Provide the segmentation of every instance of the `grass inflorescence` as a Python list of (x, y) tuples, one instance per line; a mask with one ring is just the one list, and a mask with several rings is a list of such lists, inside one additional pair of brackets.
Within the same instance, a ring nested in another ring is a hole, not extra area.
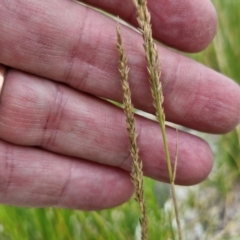
[(144, 198), (143, 177), (142, 164), (141, 160), (139, 156), (139, 150), (137, 144), (137, 137), (135, 125), (134, 114), (134, 108), (131, 99), (131, 93), (129, 84), (128, 79), (129, 68), (127, 65), (127, 61), (123, 47), (122, 39), (120, 30), (120, 26), (118, 24), (117, 29), (117, 47), (119, 55), (119, 70), (121, 77), (121, 82), (123, 94), (123, 101), (124, 111), (126, 115), (127, 130), (128, 132), (130, 143), (130, 151), (132, 159), (132, 167), (131, 176), (134, 184), (135, 190), (135, 199), (139, 204), (141, 215), (140, 223), (141, 225), (141, 236), (142, 240), (147, 240), (148, 225), (146, 212), (146, 208)]
[[(176, 172), (174, 172), (171, 165), (171, 161), (169, 151), (167, 140), (165, 125), (165, 115), (163, 107), (164, 96), (163, 95), (161, 81), (160, 83), (161, 72), (160, 63), (157, 49), (152, 36), (151, 19), (150, 13), (147, 7), (147, 0), (132, 0), (136, 8), (137, 14), (137, 19), (144, 42), (143, 46), (144, 46), (147, 67), (150, 78), (151, 89), (152, 95), (154, 102), (154, 106), (156, 110), (156, 115), (161, 131), (163, 140), (166, 159), (169, 177), (171, 185), (171, 190), (173, 199), (174, 207), (178, 229), (178, 233), (179, 239), (182, 239), (181, 229), (180, 222), (178, 214), (178, 210), (176, 197), (174, 184)], [(176, 168), (174, 166), (174, 171)]]

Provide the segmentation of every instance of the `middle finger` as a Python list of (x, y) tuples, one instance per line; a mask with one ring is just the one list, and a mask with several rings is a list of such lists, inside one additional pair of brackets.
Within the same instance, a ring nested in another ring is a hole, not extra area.
[[(128, 136), (126, 128), (125, 117), (122, 110), (104, 101), (89, 95), (73, 90), (67, 86), (30, 75), (11, 70), (7, 75), (1, 98), (0, 113), (0, 135), (2, 139), (17, 144), (31, 146), (38, 146), (47, 150), (66, 155), (85, 159), (100, 163), (118, 167), (130, 171), (131, 167), (131, 160), (128, 149), (129, 145)], [(196, 137), (180, 131), (178, 141), (179, 145), (177, 178), (175, 183), (188, 185), (199, 182), (205, 178), (211, 169), (212, 163), (212, 158), (211, 151), (206, 143), (202, 140)], [(139, 134), (138, 141), (145, 174), (146, 175), (159, 180), (168, 181), (168, 176), (160, 130), (157, 123), (140, 117), (136, 117), (136, 127)], [(170, 150), (171, 160), (175, 158), (176, 133), (174, 129), (167, 128), (168, 141)]]

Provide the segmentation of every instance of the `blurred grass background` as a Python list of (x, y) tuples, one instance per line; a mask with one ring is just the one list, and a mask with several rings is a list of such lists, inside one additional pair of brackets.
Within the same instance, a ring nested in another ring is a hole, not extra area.
[[(180, 217), (183, 223), (185, 235), (185, 239), (232, 239), (240, 239), (240, 228), (238, 227), (240, 218), (238, 207), (240, 203), (240, 183), (240, 151), (239, 147), (240, 137), (240, 129), (239, 126), (236, 130), (219, 138), (216, 147), (215, 168), (209, 179), (196, 187), (185, 188), (179, 192)], [(50, 208), (38, 209), (32, 209), (4, 206), (0, 206), (0, 240), (72, 240), (79, 239), (83, 240), (108, 239), (138, 239), (139, 228), (138, 223), (139, 213), (137, 204), (132, 200), (122, 206), (113, 209), (94, 212), (83, 212), (79, 211)], [(240, 55), (240, 4), (239, 0), (214, 0), (213, 2), (217, 9), (219, 16), (219, 29), (218, 34), (213, 43), (204, 52), (192, 55), (196, 60), (232, 78), (240, 84), (240, 77), (239, 63)], [(168, 188), (149, 179), (145, 179), (145, 187), (149, 224), (149, 240), (162, 239), (176, 239), (176, 228), (171, 207), (171, 200), (168, 200)]]

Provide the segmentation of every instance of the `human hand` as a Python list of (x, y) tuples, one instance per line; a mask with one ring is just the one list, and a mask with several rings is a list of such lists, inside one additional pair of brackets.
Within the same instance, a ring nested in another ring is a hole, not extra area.
[[(63, 0), (41, 1), (27, 0), (1, 0), (0, 5), (0, 63), (9, 66), (1, 95), (0, 114), (0, 202), (6, 204), (32, 206), (55, 206), (88, 210), (107, 208), (118, 205), (128, 200), (133, 192), (133, 187), (129, 175), (131, 160), (128, 150), (129, 145), (123, 111), (98, 97), (121, 101), (122, 97), (116, 47), (115, 21), (100, 13), (71, 1)], [(212, 133), (224, 133), (234, 128), (240, 119), (240, 89), (233, 81), (181, 55), (162, 46), (158, 46), (161, 60), (163, 92), (165, 97), (164, 106), (167, 120), (197, 130)], [(215, 35), (217, 23), (215, 11), (209, 0), (199, 1), (186, 0), (172, 1), (149, 0), (149, 7), (152, 14), (153, 29), (155, 38), (164, 43), (177, 49), (190, 52), (199, 51), (206, 47)], [(212, 154), (208, 145), (204, 140), (183, 132), (179, 132), (178, 141), (178, 165), (176, 183), (184, 185), (196, 184), (206, 178), (212, 168)], [(129, 60), (133, 102), (136, 108), (154, 113), (140, 34), (124, 26), (122, 30), (124, 43)], [(146, 176), (163, 181), (169, 181), (159, 127), (155, 122), (136, 116), (140, 153), (144, 166), (144, 172)], [(134, 6), (131, 1), (85, 0), (90, 4), (117, 15), (136, 26)], [(175, 130), (168, 127), (167, 131), (171, 156), (174, 160), (176, 140)]]

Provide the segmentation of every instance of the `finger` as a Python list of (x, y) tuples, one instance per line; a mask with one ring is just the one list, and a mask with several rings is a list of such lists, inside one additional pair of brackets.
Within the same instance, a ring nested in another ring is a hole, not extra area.
[[(181, 0), (177, 1), (161, 0), (148, 0), (148, 6), (152, 16), (152, 25), (154, 37), (165, 44), (180, 50), (192, 52), (200, 51), (207, 47), (212, 40), (216, 33), (217, 25), (217, 15), (211, 1), (207, 0)], [(101, 1), (91, 0), (85, 0), (84, 2), (93, 6), (100, 8), (120, 17), (137, 27), (138, 25), (136, 19), (135, 8), (132, 1), (123, 0), (120, 2), (112, 0), (113, 1), (105, 0)]]
[[(38, 146), (50, 151), (62, 154), (81, 158), (121, 168), (125, 170), (131, 171), (131, 158), (129, 152), (129, 145), (128, 136), (126, 128), (125, 117), (122, 110), (112, 105), (107, 102), (86, 94), (73, 90), (69, 87), (36, 77), (18, 72), (13, 71), (8, 73), (2, 95), (2, 101), (0, 107), (0, 135), (2, 139), (13, 143), (31, 146)], [(208, 145), (201, 139), (180, 131), (178, 142), (178, 164), (176, 184), (189, 185), (197, 183), (203, 180), (210, 172), (212, 165), (212, 155)], [(139, 134), (138, 141), (145, 175), (155, 179), (168, 182), (169, 180), (162, 139), (158, 124), (152, 121), (140, 117), (136, 117), (136, 127)], [(176, 149), (176, 130), (167, 127), (167, 135), (171, 158), (174, 162)]]
[(36, 148), (26, 147), (22, 147), (0, 141), (0, 203), (11, 205), (40, 207), (53, 206), (86, 210), (92, 210), (110, 208), (121, 204), (127, 201), (131, 196), (133, 192), (133, 187), (128, 173), (122, 170), (92, 163), (82, 160), (50, 153)]
[[(0, 39), (0, 61), (7, 65), (65, 83), (76, 89), (95, 95), (121, 102), (122, 96), (118, 70), (118, 58), (116, 49), (115, 22), (100, 14), (72, 2), (54, 1), (46, 2), (40, 1), (21, 2), (22, 6), (18, 8), (13, 2), (11, 6), (6, 5), (0, 17), (0, 23), (3, 27), (3, 33)], [(159, 46), (161, 60), (163, 92), (165, 96), (164, 106), (167, 120), (191, 128), (202, 131), (214, 133), (221, 133), (229, 131), (238, 124), (240, 117), (240, 90), (238, 86), (227, 78), (197, 63)], [(149, 89), (148, 76), (145, 63), (141, 37), (130, 29), (125, 28), (122, 32), (130, 67), (131, 67), (130, 78), (132, 89), (132, 96), (135, 107), (150, 112), (154, 112), (151, 94)], [(37, 13), (30, 19), (32, 9)], [(69, 8), (69, 12), (64, 11)]]

